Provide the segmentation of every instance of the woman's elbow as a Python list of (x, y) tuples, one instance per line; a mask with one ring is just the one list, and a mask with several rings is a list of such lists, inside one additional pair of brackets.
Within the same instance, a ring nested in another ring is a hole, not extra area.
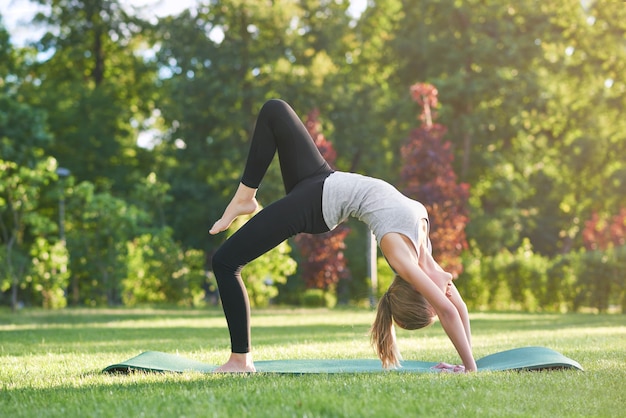
[(452, 302), (443, 304), (436, 309), (437, 315), (441, 322), (446, 322), (446, 320), (450, 319), (459, 318), (459, 313), (458, 309)]

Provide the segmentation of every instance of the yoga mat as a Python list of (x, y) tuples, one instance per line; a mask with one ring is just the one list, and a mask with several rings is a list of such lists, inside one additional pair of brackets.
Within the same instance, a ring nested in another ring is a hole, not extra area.
[[(543, 347), (522, 347), (489, 355), (477, 360), (478, 371), (483, 371), (572, 369), (583, 370), (579, 363), (551, 349)], [(378, 359), (297, 359), (295, 360), (277, 360), (255, 361), (257, 372), (266, 373), (293, 374), (369, 373), (386, 372)], [(207, 373), (213, 371), (217, 366), (203, 363), (180, 356), (161, 352), (147, 351), (121, 363), (108, 366), (102, 371), (108, 373), (129, 373), (134, 371), (155, 372), (184, 372), (189, 371)], [(425, 372), (440, 372), (431, 368), (438, 362), (429, 362), (409, 360), (402, 362), (402, 368), (392, 370), (392, 372), (410, 373)]]

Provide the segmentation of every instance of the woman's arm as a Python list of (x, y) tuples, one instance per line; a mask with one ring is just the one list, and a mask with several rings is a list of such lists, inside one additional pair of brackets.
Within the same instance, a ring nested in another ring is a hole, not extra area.
[(442, 326), (452, 342), (463, 362), (466, 371), (476, 371), (476, 364), (471, 349), (471, 344), (468, 338), (466, 327), (458, 308), (445, 294), (433, 280), (423, 271), (418, 262), (418, 256), (408, 238), (396, 233), (388, 233), (381, 239), (381, 248), (390, 265), (400, 277), (412, 284), (416, 291), (420, 292), (431, 304), (438, 316)]
[(471, 330), (468, 310), (466, 305), (456, 287), (452, 282), (449, 289), (450, 294), (449, 298), (458, 311), (465, 329), (466, 336), (471, 348), (472, 344)]

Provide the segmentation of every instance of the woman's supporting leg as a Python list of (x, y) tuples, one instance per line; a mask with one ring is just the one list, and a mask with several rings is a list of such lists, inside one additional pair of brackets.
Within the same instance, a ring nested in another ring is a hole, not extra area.
[(243, 267), (251, 261), (275, 247), (288, 238), (301, 232), (318, 233), (328, 232), (321, 210), (321, 197), (325, 175), (306, 179), (299, 184), (286, 196), (263, 209), (232, 235), (215, 253), (212, 260), (213, 269), (217, 282), (231, 338), (231, 359), (220, 371), (254, 371), (249, 368), (244, 368), (231, 364), (237, 360), (252, 362), (250, 356), (239, 356), (250, 352), (250, 309), (248, 296), (241, 274)]

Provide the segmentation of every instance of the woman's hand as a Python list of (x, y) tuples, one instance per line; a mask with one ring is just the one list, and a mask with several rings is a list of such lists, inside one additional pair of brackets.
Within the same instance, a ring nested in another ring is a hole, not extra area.
[(442, 371), (440, 372), (457, 373), (464, 373), (466, 368), (462, 365), (456, 365), (450, 364), (443, 362), (440, 363), (432, 367), (432, 369), (436, 369)]

